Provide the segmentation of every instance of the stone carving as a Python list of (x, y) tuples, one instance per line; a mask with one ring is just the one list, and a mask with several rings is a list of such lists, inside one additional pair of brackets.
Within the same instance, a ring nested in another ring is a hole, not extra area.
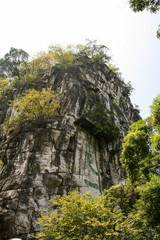
[[(34, 87), (38, 90), (50, 87), (58, 94), (60, 107), (61, 106), (59, 119), (44, 123), (25, 124), (16, 134), (12, 134), (7, 140), (3, 135), (0, 139), (0, 154), (4, 164), (0, 171), (0, 239), (7, 240), (10, 238), (18, 237), (24, 240), (34, 239), (35, 234), (40, 230), (37, 222), (42, 211), (49, 210), (53, 210), (53, 206), (48, 200), (52, 198), (55, 199), (57, 195), (62, 195), (66, 194), (70, 191), (76, 190), (82, 192), (90, 191), (92, 195), (96, 196), (104, 190), (123, 181), (124, 176), (124, 172), (119, 162), (122, 140), (129, 128), (130, 124), (139, 119), (139, 115), (133, 107), (128, 97), (123, 95), (123, 90), (121, 85), (115, 74), (105, 66), (101, 67), (94, 64), (78, 66), (71, 72), (64, 72), (53, 68), (52, 72), (50, 76), (44, 76), (44, 81), (38, 86), (32, 84), (16, 90), (10, 98), (14, 99), (22, 93), (25, 89)], [(122, 132), (119, 140), (115, 142), (106, 143), (105, 139), (96, 138), (93, 133), (93, 125), (84, 116), (87, 111), (93, 108), (97, 101), (103, 102), (108, 110), (112, 110), (114, 114), (115, 122)], [(6, 115), (10, 110), (3, 102), (1, 118), (2, 125)]]

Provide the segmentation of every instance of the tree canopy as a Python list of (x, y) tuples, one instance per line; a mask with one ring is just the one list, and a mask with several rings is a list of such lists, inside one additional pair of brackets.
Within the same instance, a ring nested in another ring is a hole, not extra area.
[(0, 61), (0, 77), (7, 78), (11, 77), (15, 77), (15, 76), (19, 77), (19, 69), (23, 64), (27, 63), (29, 55), (28, 53), (21, 49), (18, 49), (11, 47), (9, 52), (5, 54), (4, 58), (1, 58)]
[[(36, 237), (42, 240), (52, 239), (67, 240), (73, 239), (84, 240), (106, 240), (117, 239), (127, 240), (130, 235), (131, 237), (130, 231), (127, 226), (129, 223), (120, 211), (109, 207), (109, 202), (106, 201), (105, 197), (101, 197), (93, 198), (89, 193), (83, 194), (78, 194), (77, 192), (73, 192), (66, 196), (62, 197), (58, 196), (57, 201), (52, 201), (57, 208), (57, 210), (51, 213), (49, 212), (42, 214), (42, 217), (39, 222), (41, 226), (42, 230), (40, 234)], [(129, 239), (133, 239), (132, 237)]]
[(159, 11), (160, 7), (160, 1), (158, 0), (129, 0), (130, 7), (134, 10), (133, 11), (137, 12), (145, 10), (145, 9), (151, 12), (151, 13), (155, 13), (155, 12)]

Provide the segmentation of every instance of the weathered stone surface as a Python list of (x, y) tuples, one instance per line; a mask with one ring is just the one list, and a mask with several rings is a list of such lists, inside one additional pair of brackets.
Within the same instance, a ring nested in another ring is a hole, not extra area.
[[(28, 239), (34, 239), (35, 234), (40, 230), (37, 222), (41, 212), (45, 210), (53, 210), (53, 206), (48, 199), (55, 199), (57, 195), (62, 195), (66, 194), (70, 191), (76, 190), (82, 192), (89, 191), (95, 196), (111, 186), (123, 182), (124, 172), (119, 162), (121, 149), (122, 140), (129, 128), (129, 125), (138, 119), (139, 115), (133, 107), (129, 98), (123, 95), (123, 90), (116, 76), (106, 67), (102, 68), (92, 64), (93, 65), (77, 67), (75, 71), (66, 73), (54, 70), (46, 82), (43, 82), (41, 86), (36, 86), (39, 90), (50, 87), (58, 93), (59, 101), (61, 106), (60, 113), (60, 117), (56, 120), (46, 123), (39, 123), (28, 126), (26, 125), (14, 135), (5, 141), (1, 138), (0, 148), (1, 158), (5, 163), (0, 173), (0, 239), (5, 240), (14, 237), (22, 237), (23, 240)], [(98, 101), (103, 102), (108, 110), (113, 110), (116, 125), (120, 127), (121, 131), (121, 138), (116, 142), (108, 143), (103, 139), (99, 139), (94, 136), (92, 129), (92, 125), (84, 116), (87, 111), (93, 108)], [(20, 92), (14, 92), (13, 99)], [(1, 120), (3, 123), (4, 115)]]

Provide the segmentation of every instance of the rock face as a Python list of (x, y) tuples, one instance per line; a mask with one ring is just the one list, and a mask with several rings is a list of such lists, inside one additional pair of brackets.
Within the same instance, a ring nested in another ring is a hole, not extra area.
[[(139, 119), (138, 112), (133, 107), (128, 96), (125, 96), (124, 89), (115, 74), (106, 66), (102, 67), (95, 64), (89, 64), (77, 67), (71, 71), (66, 72), (58, 70), (54, 68), (49, 76), (45, 76), (43, 82), (37, 86), (32, 85), (15, 90), (12, 98), (16, 97), (27, 88), (35, 88), (39, 90), (50, 87), (58, 94), (60, 108), (60, 115), (58, 119), (45, 123), (41, 122), (23, 126), (15, 135), (11, 135), (9, 139), (5, 140), (1, 138), (0, 150), (1, 158), (5, 164), (0, 171), (0, 239), (5, 240), (15, 237), (20, 237), (24, 240), (29, 239), (34, 239), (35, 234), (40, 230), (39, 226), (37, 222), (41, 212), (45, 210), (52, 210), (53, 206), (48, 199), (55, 199), (57, 195), (62, 195), (66, 194), (70, 191), (76, 190), (80, 192), (85, 192), (90, 190), (91, 194), (95, 196), (111, 186), (123, 182), (124, 172), (119, 162), (123, 138), (129, 129), (129, 125)], [(114, 142), (108, 142), (103, 138), (97, 138), (94, 134), (94, 130), (90, 121), (85, 117), (87, 111), (92, 109), (99, 102), (103, 103), (108, 111), (112, 110), (114, 117), (116, 126), (120, 128), (121, 134), (119, 139)], [(10, 110), (4, 107), (1, 119), (3, 124), (4, 115)]]

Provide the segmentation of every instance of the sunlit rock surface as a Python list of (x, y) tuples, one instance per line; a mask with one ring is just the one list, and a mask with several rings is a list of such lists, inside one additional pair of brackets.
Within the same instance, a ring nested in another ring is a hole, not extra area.
[[(14, 99), (28, 88), (35, 88), (39, 90), (50, 87), (57, 93), (60, 105), (60, 116), (56, 119), (47, 123), (40, 122), (35, 124), (26, 125), (7, 139), (1, 136), (0, 149), (1, 158), (5, 163), (0, 172), (0, 239), (5, 240), (15, 237), (20, 237), (24, 240), (29, 239), (34, 239), (35, 234), (40, 230), (39, 226), (37, 222), (40, 215), (45, 209), (49, 210), (53, 210), (53, 206), (48, 199), (56, 199), (56, 195), (64, 195), (71, 191), (76, 190), (83, 193), (89, 190), (93, 196), (96, 196), (104, 190), (113, 185), (124, 182), (124, 172), (119, 162), (123, 138), (129, 129), (129, 125), (139, 119), (138, 111), (132, 105), (129, 98), (125, 96), (124, 91), (116, 75), (105, 66), (101, 67), (94, 64), (89, 64), (78, 67), (69, 72), (60, 71), (54, 67), (50, 75), (44, 77), (44, 81), (38, 85), (28, 85), (15, 90), (10, 99)], [(85, 113), (96, 105), (99, 101), (104, 103), (107, 109), (113, 111), (116, 125), (121, 129), (121, 137), (115, 142), (107, 143), (105, 139), (96, 138), (93, 131), (94, 129), (92, 123), (85, 117)], [(9, 111), (8, 107), (3, 102), (1, 117), (1, 124)]]

